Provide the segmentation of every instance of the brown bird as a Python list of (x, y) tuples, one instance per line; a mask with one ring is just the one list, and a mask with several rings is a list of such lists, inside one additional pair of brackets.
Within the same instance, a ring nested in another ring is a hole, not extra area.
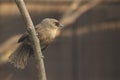
[[(15, 67), (19, 68), (24, 69), (27, 64), (27, 61), (30, 56), (34, 54), (33, 48), (32, 47), (32, 43), (28, 33), (26, 31), (20, 38), (18, 41), (18, 43), (20, 43), (19, 47), (17, 48), (9, 58), (9, 62), (13, 64), (14, 64)], [(47, 19), (43, 19), (43, 21), (39, 24), (35, 26), (35, 28), (38, 38), (40, 41), (41, 50), (43, 51), (51, 42), (55, 39), (57, 30), (61, 28), (60, 27), (64, 26), (58, 21), (58, 20), (50, 18), (45, 18)]]

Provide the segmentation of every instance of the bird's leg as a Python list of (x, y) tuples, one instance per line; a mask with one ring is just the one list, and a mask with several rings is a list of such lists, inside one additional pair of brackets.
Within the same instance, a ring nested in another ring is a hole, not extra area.
[(44, 58), (44, 55), (42, 54), (41, 58), (45, 59)]
[(38, 36), (38, 33), (36, 31), (36, 36)]

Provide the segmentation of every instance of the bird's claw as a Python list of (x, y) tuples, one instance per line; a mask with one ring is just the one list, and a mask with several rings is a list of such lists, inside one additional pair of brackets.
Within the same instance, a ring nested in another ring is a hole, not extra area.
[(43, 54), (41, 57), (42, 58), (44, 58)]
[(38, 36), (38, 33), (36, 33), (36, 36)]

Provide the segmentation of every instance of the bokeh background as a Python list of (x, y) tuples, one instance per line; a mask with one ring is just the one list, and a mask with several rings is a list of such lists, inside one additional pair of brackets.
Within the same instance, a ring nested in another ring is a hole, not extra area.
[[(59, 19), (65, 26), (66, 27), (61, 30), (61, 32), (57, 38), (43, 53), (45, 57), (45, 66), (48, 80), (120, 80), (120, 25), (120, 0), (25, 0), (26, 4), (27, 7), (29, 11), (34, 24), (38, 24), (41, 20), (47, 17)], [(32, 56), (29, 60), (28, 65), (24, 70), (17, 69), (13, 67), (14, 66), (9, 63), (8, 62), (8, 57), (16, 47), (17, 45), (17, 41), (22, 33), (24, 33), (26, 29), (26, 26), (22, 17), (14, 1), (15, 0), (0, 0), (0, 80), (37, 80), (37, 70), (35, 66), (35, 61), (33, 57)], [(80, 13), (75, 16), (74, 16), (75, 13)]]

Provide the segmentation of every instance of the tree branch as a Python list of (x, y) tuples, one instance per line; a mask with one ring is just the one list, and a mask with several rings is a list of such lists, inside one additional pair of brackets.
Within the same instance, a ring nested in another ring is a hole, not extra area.
[(25, 4), (23, 0), (15, 0), (18, 7), (24, 19), (27, 26), (27, 29), (29, 34), (31, 38), (33, 43), (33, 47), (35, 54), (35, 55), (37, 62), (37, 66), (39, 74), (38, 78), (39, 76), (39, 80), (46, 80), (46, 75), (45, 71), (44, 62), (42, 56), (43, 58), (42, 54), (39, 40), (36, 34), (36, 31), (35, 31), (33, 23), (29, 14), (26, 8)]
[[(21, 35), (15, 35), (11, 37), (0, 45), (0, 65), (6, 63), (8, 61), (9, 57), (12, 53), (18, 46), (19, 44), (16, 43), (18, 39)], [(11, 46), (12, 44), (12, 48)]]
[(97, 5), (103, 1), (104, 0), (92, 0), (80, 6), (78, 5), (83, 1), (81, 0), (74, 0), (74, 1), (70, 6), (69, 8), (64, 14), (60, 21), (62, 22), (60, 23), (62, 23), (66, 26), (67, 26), (75, 22), (76, 20), (77, 19), (83, 14)]
[[(76, 35), (81, 36), (87, 35), (87, 34), (99, 32), (111, 30), (110, 31), (114, 30), (112, 31), (116, 30), (120, 30), (120, 20), (117, 21), (111, 21), (99, 23), (91, 24), (84, 26), (79, 26), (78, 24), (78, 28), (74, 31), (76, 31)], [(68, 29), (64, 31), (61, 33), (62, 38), (63, 37), (71, 37), (72, 33), (72, 30), (70, 29)]]

